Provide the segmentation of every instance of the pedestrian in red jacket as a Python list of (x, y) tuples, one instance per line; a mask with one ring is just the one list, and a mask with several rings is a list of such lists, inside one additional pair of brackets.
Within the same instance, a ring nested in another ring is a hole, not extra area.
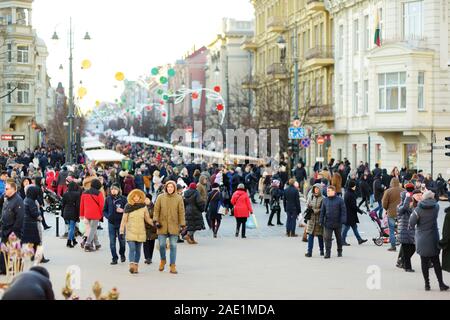
[(242, 225), (242, 238), (246, 238), (245, 231), (246, 233), (246, 224), (247, 220), (253, 212), (252, 206), (246, 189), (245, 188), (244, 184), (239, 184), (237, 189), (235, 193), (234, 193), (232, 197), (231, 202), (234, 207), (234, 215), (236, 219), (237, 226), (236, 227), (236, 236), (238, 238), (241, 225)]
[(87, 237), (85, 236), (81, 245), (85, 250), (87, 252), (91, 252), (97, 250), (99, 250), (101, 246), (98, 240), (97, 233), (97, 228), (99, 221), (103, 218), (104, 198), (103, 193), (100, 191), (102, 187), (101, 183), (98, 179), (94, 179), (91, 183), (91, 188), (84, 192), (81, 197), (80, 206), (80, 219), (87, 225), (86, 232)]

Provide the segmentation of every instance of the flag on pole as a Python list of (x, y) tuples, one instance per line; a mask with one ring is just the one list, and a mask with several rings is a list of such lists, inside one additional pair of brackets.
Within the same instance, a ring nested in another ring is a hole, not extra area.
[(381, 47), (381, 30), (379, 13), (378, 8), (376, 12), (375, 23), (376, 21), (375, 30), (374, 43), (379, 47)]

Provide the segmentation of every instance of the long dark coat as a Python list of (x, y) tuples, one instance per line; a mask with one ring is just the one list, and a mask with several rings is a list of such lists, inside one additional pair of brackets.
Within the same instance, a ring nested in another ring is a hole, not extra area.
[(428, 199), (420, 202), (410, 218), (410, 223), (411, 227), (416, 227), (416, 232), (415, 237), (417, 253), (422, 257), (433, 257), (438, 256), (440, 252), (439, 243), (439, 233), (437, 220), (439, 211), (439, 204), (433, 199)]
[(450, 207), (445, 210), (446, 214), (444, 222), (442, 234), (442, 238), (440, 242), (440, 245), (443, 250), (442, 255), (442, 269), (448, 272), (450, 272)]
[(202, 213), (205, 208), (205, 203), (201, 199), (199, 192), (197, 190), (189, 189), (184, 194), (185, 216), (186, 221), (187, 231), (199, 231), (205, 229), (204, 221)]
[(400, 244), (415, 244), (415, 229), (409, 225), (409, 221), (413, 210), (410, 205), (412, 198), (410, 197), (406, 197), (406, 192), (401, 193), (401, 202), (397, 209), (398, 227), (398, 236)]
[(39, 193), (38, 188), (34, 186), (30, 186), (26, 193), (27, 196), (24, 201), (25, 214), (24, 216), (22, 232), (22, 243), (27, 244), (27, 243), (40, 244), (41, 242), (38, 226), (38, 217), (40, 216), (40, 212), (38, 207), (36, 203)]
[(358, 214), (358, 212), (361, 213), (363, 212), (357, 207), (357, 199), (356, 195), (354, 191), (350, 189), (347, 189), (346, 194), (345, 192), (344, 200), (347, 212), (346, 222), (345, 225), (352, 226), (353, 226), (359, 223)]
[(64, 194), (62, 200), (62, 206), (63, 218), (68, 221), (70, 220), (75, 221), (79, 221), (80, 207), (80, 203), (81, 193), (78, 191), (69, 191)]

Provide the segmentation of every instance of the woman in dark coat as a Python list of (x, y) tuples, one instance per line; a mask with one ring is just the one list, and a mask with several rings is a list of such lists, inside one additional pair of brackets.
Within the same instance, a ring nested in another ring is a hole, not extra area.
[(37, 202), (39, 191), (37, 187), (30, 185), (26, 190), (26, 197), (24, 201), (24, 205), (25, 213), (23, 223), (22, 234), (22, 238), (21, 240), (23, 244), (33, 244), (36, 252), (37, 247), (41, 244), (41, 238), (38, 225), (39, 221), (40, 213), (36, 202)]
[(39, 191), (38, 200), (40, 213), (42, 220), (42, 224), (44, 228), (44, 230), (47, 230), (51, 228), (52, 227), (48, 226), (45, 220), (44, 207), (44, 195), (42, 182), (43, 178), (41, 177), (34, 177), (32, 180), (34, 185), (37, 187), (38, 187)]
[(21, 181), (20, 187), (19, 194), (24, 201), (26, 197), (26, 195), (25, 188), (29, 185), (33, 184), (32, 183), (32, 180), (30, 178), (26, 177), (24, 177)]
[(429, 272), (429, 263), (432, 262), (434, 267), (435, 273), (439, 283), (440, 291), (447, 291), (449, 288), (443, 281), (442, 271), (439, 256), (440, 251), (439, 244), (439, 233), (437, 220), (440, 207), (433, 197), (435, 197), (434, 193), (430, 191), (426, 191), (423, 195), (422, 199), (423, 199), (410, 217), (410, 227), (416, 227), (416, 232), (415, 237), (417, 252), (421, 258), (421, 263), (422, 271), (425, 282), (425, 290), (430, 291)]
[(368, 178), (368, 176), (365, 172), (361, 178), (359, 184), (362, 199), (360, 202), (358, 206), (359, 209), (364, 202), (366, 207), (366, 208), (369, 213), (370, 209), (369, 206), (370, 200), (370, 196), (371, 192), (369, 183)]
[(221, 224), (222, 215), (217, 212), (222, 204), (223, 206), (223, 199), (222, 194), (220, 191), (220, 186), (215, 182), (212, 186), (212, 191), (208, 195), (207, 203), (205, 209), (209, 218), (211, 222), (211, 229), (213, 230), (214, 238), (217, 238), (217, 234)]
[(344, 246), (351, 246), (346, 241), (346, 237), (349, 230), (352, 229), (358, 241), (359, 245), (360, 245), (368, 241), (366, 239), (362, 239), (358, 231), (357, 225), (359, 222), (358, 213), (364, 213), (356, 205), (357, 201), (357, 197), (355, 192), (356, 188), (356, 183), (353, 181), (349, 181), (348, 185), (348, 189), (347, 189), (344, 197), (344, 201), (346, 206), (347, 214), (347, 220), (344, 226), (342, 233), (342, 241)]
[(202, 213), (205, 208), (205, 203), (201, 199), (199, 192), (196, 190), (197, 186), (195, 183), (191, 183), (188, 190), (184, 194), (185, 215), (186, 225), (186, 230), (188, 233), (185, 237), (189, 244), (197, 244), (194, 238), (194, 234), (196, 231), (205, 230), (204, 220)]
[(450, 207), (449, 207), (445, 209), (446, 214), (444, 222), (442, 234), (442, 238), (440, 241), (440, 245), (443, 250), (442, 257), (442, 269), (445, 271), (450, 272)]
[(401, 245), (399, 260), (402, 264), (402, 266), (406, 272), (414, 272), (411, 265), (411, 258), (416, 250), (415, 243), (415, 229), (410, 227), (409, 224), (410, 217), (414, 209), (418, 204), (418, 200), (420, 201), (421, 194), (419, 190), (416, 194), (413, 194), (414, 189), (414, 185), (408, 184), (405, 186), (407, 190), (401, 194), (401, 200), (400, 204), (397, 209), (398, 227), (398, 238)]
[(75, 182), (71, 182), (68, 186), (68, 191), (63, 195), (62, 202), (62, 211), (64, 220), (69, 224), (69, 228), (67, 244), (67, 248), (72, 248), (78, 244), (75, 238), (75, 226), (77, 222), (79, 222), (81, 192), (80, 191), (77, 184)]

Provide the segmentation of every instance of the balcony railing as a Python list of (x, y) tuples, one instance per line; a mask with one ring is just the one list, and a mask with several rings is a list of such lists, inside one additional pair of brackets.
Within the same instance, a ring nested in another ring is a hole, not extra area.
[(305, 57), (307, 60), (312, 59), (333, 59), (334, 57), (334, 47), (332, 46), (317, 46), (315, 47), (310, 49), (306, 52)]
[(270, 75), (279, 78), (284, 78), (289, 76), (288, 71), (285, 64), (279, 63), (274, 63), (270, 65), (269, 65), (267, 69), (267, 75)]
[(255, 38), (251, 37), (252, 38), (247, 38), (242, 42), (241, 47), (244, 50), (249, 50), (253, 51), (257, 49), (257, 44), (255, 40)]
[(311, 118), (318, 118), (322, 119), (329, 118), (334, 118), (334, 116), (333, 105), (329, 104), (331, 105), (322, 105), (310, 106), (310, 111), (309, 109), (308, 116)]
[(306, 5), (307, 3), (307, 8), (308, 10), (317, 11), (322, 11), (326, 9), (325, 6), (324, 0), (307, 0)]
[(259, 83), (258, 78), (253, 76), (247, 76), (242, 80), (241, 84), (244, 90), (245, 89), (256, 89)]
[(266, 26), (269, 32), (281, 32), (286, 30), (287, 29), (287, 25), (286, 20), (284, 17), (276, 16), (270, 16), (267, 21), (267, 22)]

